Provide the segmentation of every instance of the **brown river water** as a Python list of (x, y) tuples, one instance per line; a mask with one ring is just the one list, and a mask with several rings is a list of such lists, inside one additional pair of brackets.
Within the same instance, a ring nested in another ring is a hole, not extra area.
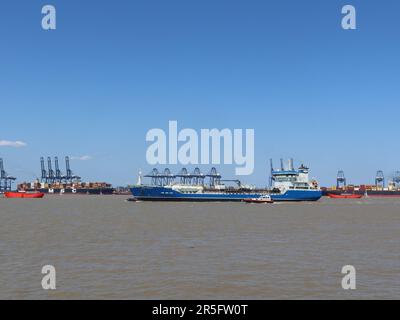
[[(0, 299), (332, 299), (400, 299), (400, 199), (321, 200), (315, 203), (284, 203), (253, 205), (238, 203), (141, 203), (125, 202), (126, 196), (48, 196), (41, 200), (17, 199), (0, 199)], [(56, 270), (56, 290), (46, 291), (41, 287), (43, 265), (53, 265)], [(343, 265), (353, 265), (356, 269), (357, 290), (342, 290)]]

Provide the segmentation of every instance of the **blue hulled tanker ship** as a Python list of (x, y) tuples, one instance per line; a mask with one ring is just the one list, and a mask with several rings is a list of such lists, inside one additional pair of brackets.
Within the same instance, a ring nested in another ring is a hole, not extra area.
[[(191, 174), (184, 168), (177, 174), (172, 174), (168, 168), (161, 172), (156, 169), (144, 177), (151, 179), (151, 184), (145, 186), (142, 182), (142, 176), (139, 172), (138, 184), (130, 188), (135, 200), (144, 201), (188, 201), (201, 202), (222, 201), (239, 202), (245, 199), (258, 198), (267, 194), (275, 201), (316, 201), (320, 199), (322, 194), (317, 182), (309, 180), (309, 169), (302, 164), (296, 171), (293, 166), (293, 162), (291, 159), (288, 165), (285, 169), (281, 160), (281, 168), (277, 170), (273, 169), (271, 160), (271, 165), (270, 188), (260, 189), (244, 185), (238, 180), (223, 180), (221, 176), (214, 167), (208, 174), (203, 174), (197, 167)], [(227, 186), (225, 182), (234, 182), (236, 186)]]

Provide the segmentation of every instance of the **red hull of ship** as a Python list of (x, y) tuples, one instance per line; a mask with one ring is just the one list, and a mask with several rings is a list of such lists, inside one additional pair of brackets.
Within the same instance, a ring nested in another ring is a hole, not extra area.
[(368, 194), (368, 197), (373, 197), (380, 198), (378, 197), (387, 198), (399, 198), (400, 196), (399, 194), (392, 195), (388, 194), (371, 194), (373, 195)]
[(24, 198), (35, 199), (42, 198), (44, 197), (44, 193), (39, 192), (35, 193), (31, 193), (13, 192), (5, 192), (4, 194), (6, 198)]
[(363, 197), (363, 195), (353, 194), (329, 194), (327, 195), (331, 198), (338, 199), (359, 199)]

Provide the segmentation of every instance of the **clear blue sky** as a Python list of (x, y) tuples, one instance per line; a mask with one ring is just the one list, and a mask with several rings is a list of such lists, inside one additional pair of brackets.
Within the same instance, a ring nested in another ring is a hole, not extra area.
[[(379, 168), (389, 175), (400, 168), (398, 141), (400, 112), (400, 1), (383, 0), (319, 1), (216, 0), (90, 1), (64, 0), (35, 1), (5, 0), (0, 3), (0, 107), (1, 113), (0, 140), (26, 142), (26, 148), (0, 147), (0, 156), (4, 158), (8, 171), (22, 180), (30, 180), (39, 173), (39, 156), (91, 156), (90, 161), (72, 161), (73, 169), (87, 180), (107, 180), (117, 185), (135, 182), (137, 170), (150, 171), (151, 167), (146, 164), (146, 132), (152, 128), (167, 128), (168, 120), (178, 120), (180, 128), (254, 128), (256, 136), (256, 169), (252, 176), (241, 178), (246, 182), (264, 186), (267, 182), (268, 158), (292, 157), (309, 165), (313, 175), (324, 185), (333, 185), (338, 168), (343, 169), (349, 181), (355, 183), (370, 183)], [(46, 4), (54, 4), (57, 10), (57, 31), (44, 31), (41, 27), (41, 7)], [(341, 28), (341, 7), (350, 3), (357, 8), (357, 31), (346, 31)], [(235, 166), (220, 166), (219, 170), (228, 177), (233, 175)]]

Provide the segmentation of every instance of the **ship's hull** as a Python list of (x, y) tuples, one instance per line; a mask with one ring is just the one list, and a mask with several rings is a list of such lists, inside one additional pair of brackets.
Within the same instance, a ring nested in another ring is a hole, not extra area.
[(318, 201), (322, 196), (322, 192), (319, 190), (289, 190), (284, 193), (280, 194), (271, 194), (271, 197), (273, 201), (278, 201), (276, 202), (283, 201)]
[(20, 198), (35, 199), (39, 199), (44, 197), (44, 193), (38, 192), (31, 193), (17, 192), (5, 192), (4, 194), (6, 198)]
[[(176, 202), (180, 201), (193, 202), (240, 202), (246, 199), (258, 198), (263, 195), (260, 193), (232, 193), (220, 191), (197, 193), (183, 193), (167, 187), (145, 186), (137, 186), (131, 188), (132, 194), (136, 200), (145, 201), (172, 201)], [(321, 198), (322, 194), (319, 190), (289, 190), (282, 194), (271, 194), (271, 199), (274, 201), (316, 201)]]
[(328, 194), (329, 197), (335, 199), (359, 199), (363, 197), (363, 195), (355, 194)]
[(67, 189), (56, 188), (52, 189), (44, 188), (41, 188), (33, 190), (28, 190), (26, 191), (31, 192), (35, 191), (40, 192), (51, 195), (53, 194), (56, 195), (75, 195), (73, 194), (80, 195), (109, 195), (113, 194), (114, 190), (113, 188), (79, 188), (73, 189), (65, 188)]
[[(400, 191), (394, 191), (370, 190), (368, 191), (356, 190), (352, 192), (352, 194), (359, 195), (365, 195), (371, 197), (400, 197)], [(343, 191), (337, 190), (328, 190), (323, 192), (324, 197), (325, 196), (332, 195), (340, 195), (344, 192)], [(350, 193), (347, 190), (346, 193)]]

